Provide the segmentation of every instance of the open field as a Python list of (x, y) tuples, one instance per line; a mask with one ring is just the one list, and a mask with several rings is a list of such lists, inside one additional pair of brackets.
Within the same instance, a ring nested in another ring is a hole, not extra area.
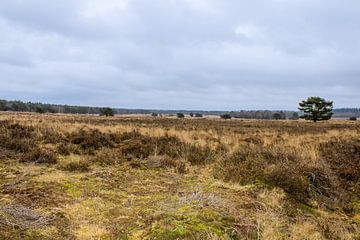
[(315, 123), (300, 121), (257, 121), (243, 120), (152, 118), (79, 116), (1, 113), (0, 121), (0, 239), (326, 239), (360, 239), (360, 123), (342, 120)]

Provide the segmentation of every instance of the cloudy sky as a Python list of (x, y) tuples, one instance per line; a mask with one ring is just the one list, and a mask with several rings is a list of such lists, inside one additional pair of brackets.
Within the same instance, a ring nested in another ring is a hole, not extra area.
[(0, 0), (0, 99), (15, 99), (53, 103), (134, 108), (230, 110), (247, 109), (296, 109), (299, 100), (314, 95), (334, 100), (335, 107), (360, 107), (360, 0), (354, 0), (190, 0)]

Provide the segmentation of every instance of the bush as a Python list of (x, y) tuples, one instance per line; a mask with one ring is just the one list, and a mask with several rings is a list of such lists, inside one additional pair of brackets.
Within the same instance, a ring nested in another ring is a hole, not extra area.
[(219, 117), (222, 119), (226, 119), (224, 120), (231, 119), (232, 118), (230, 114), (224, 114)]
[(109, 147), (114, 147), (116, 141), (118, 140), (116, 135), (111, 134), (103, 133), (97, 129), (93, 129), (87, 130), (81, 129), (77, 131), (72, 133), (68, 136), (70, 143), (77, 145), (83, 150), (84, 150), (88, 153), (93, 153), (93, 151), (102, 148), (106, 147), (111, 148)]
[(60, 166), (60, 169), (71, 172), (88, 172), (90, 169), (89, 163), (85, 160), (81, 159), (80, 160), (68, 162)]
[(108, 107), (100, 109), (100, 116), (106, 116), (106, 117), (110, 116), (114, 116), (114, 114), (115, 114), (113, 109)]
[(271, 188), (275, 187), (283, 189), (287, 193), (288, 197), (304, 204), (310, 204), (311, 199), (318, 201), (319, 203), (328, 207), (335, 208), (344, 205), (346, 197), (343, 192), (339, 187), (337, 180), (330, 170), (320, 163), (316, 166), (307, 166), (304, 159), (290, 149), (283, 149), (273, 148), (267, 149), (257, 146), (250, 145), (245, 148), (240, 149), (232, 154), (223, 156), (216, 164), (214, 168), (214, 176), (225, 181), (236, 182), (244, 185), (249, 184), (261, 184)]
[(183, 154), (184, 144), (179, 138), (172, 136), (167, 135), (159, 137), (153, 137), (141, 135), (140, 133), (134, 132), (126, 133), (122, 134), (122, 139), (127, 139), (124, 145), (121, 147), (122, 155), (127, 158), (134, 158), (143, 159), (148, 157), (151, 155), (165, 155), (174, 158), (181, 158)]
[(204, 117), (203, 116), (202, 114), (198, 113), (197, 114), (196, 112), (195, 117), (200, 118)]
[(23, 155), (21, 159), (21, 162), (30, 162), (42, 164), (56, 164), (58, 160), (58, 158), (55, 152), (49, 149), (45, 149), (35, 148)]
[(152, 118), (153, 117), (157, 117), (159, 115), (156, 113), (151, 113)]
[(188, 161), (193, 165), (202, 165), (209, 164), (213, 162), (215, 158), (215, 155), (213, 151), (208, 147), (202, 147), (193, 145), (189, 145), (187, 148), (187, 152), (186, 159)]
[(357, 121), (357, 117), (350, 117), (349, 120), (352, 121)]
[(35, 139), (36, 137), (33, 127), (24, 126), (19, 124), (12, 124), (8, 121), (0, 121), (0, 147), (15, 153), (23, 153), (27, 152), (36, 147)]
[(185, 115), (182, 113), (177, 113), (177, 117), (180, 118), (185, 118)]
[(348, 190), (353, 191), (360, 193), (360, 188), (359, 184), (360, 178), (360, 140), (355, 138), (351, 139), (337, 138), (321, 144), (320, 147), (320, 151), (321, 155), (325, 162), (329, 165), (331, 169), (339, 178), (344, 188)]
[(285, 113), (282, 112), (278, 113), (279, 112), (273, 114), (273, 119), (277, 120), (286, 119), (286, 117)]
[(263, 181), (264, 171), (266, 165), (264, 160), (259, 157), (259, 152), (262, 151), (258, 148), (242, 148), (237, 151), (231, 154), (223, 155), (216, 164), (214, 168), (214, 173), (215, 177), (223, 180), (227, 182), (234, 182), (242, 184), (252, 184), (261, 181)]

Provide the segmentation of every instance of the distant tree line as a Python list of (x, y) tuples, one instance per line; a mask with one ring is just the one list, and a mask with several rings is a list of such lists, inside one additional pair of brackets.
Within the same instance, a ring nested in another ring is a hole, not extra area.
[(353, 117), (360, 117), (360, 108), (338, 108), (333, 110), (335, 118), (336, 117), (340, 117), (344, 118)]
[[(14, 101), (0, 100), (0, 111), (34, 112), (43, 113), (54, 113), (77, 114), (97, 114), (110, 116), (113, 114), (148, 114), (153, 116), (172, 115), (177, 115), (177, 113), (182, 113), (186, 116), (187, 115), (194, 117), (201, 117), (204, 115), (209, 115), (220, 116), (228, 114), (233, 118), (256, 119), (299, 119), (299, 113), (294, 111), (281, 111), (259, 110), (247, 110), (227, 112), (228, 111), (203, 111), (171, 110), (157, 110), (135, 109), (112, 109), (112, 113), (106, 108), (82, 106), (76, 106), (62, 105), (38, 103), (18, 101), (19, 100)], [(360, 108), (342, 108), (340, 109), (333, 109), (334, 117), (350, 118), (351, 117), (360, 118)]]
[(16, 100), (14, 101), (0, 100), (0, 111), (5, 111), (26, 112), (49, 113), (54, 113), (77, 114), (98, 114), (107, 115), (103, 113), (104, 109), (108, 111), (107, 114), (109, 113), (109, 109), (107, 108), (92, 107), (78, 106), (59, 105), (51, 104), (38, 103), (28, 102), (24, 102)]
[(286, 119), (291, 119), (295, 120), (299, 118), (299, 116), (297, 112), (289, 111), (280, 111), (260, 110), (252, 110), (248, 111), (242, 110), (243, 111), (236, 112), (232, 112), (226, 113), (229, 115), (234, 118), (254, 119), (273, 119), (277, 120)]

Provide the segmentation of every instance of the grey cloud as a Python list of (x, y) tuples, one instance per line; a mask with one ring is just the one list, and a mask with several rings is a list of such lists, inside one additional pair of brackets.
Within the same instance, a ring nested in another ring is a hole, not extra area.
[(287, 1), (283, 0), (226, 1), (212, 0), (103, 0), (56, 1), (36, 0), (5, 0), (0, 3), (0, 93), (4, 98), (74, 104), (109, 105), (114, 107), (204, 109), (296, 109), (297, 101), (310, 95), (319, 95), (333, 99), (338, 107), (357, 107), (360, 102), (360, 71), (360, 14), (360, 2), (353, 0), (348, 1), (302, 0)]

